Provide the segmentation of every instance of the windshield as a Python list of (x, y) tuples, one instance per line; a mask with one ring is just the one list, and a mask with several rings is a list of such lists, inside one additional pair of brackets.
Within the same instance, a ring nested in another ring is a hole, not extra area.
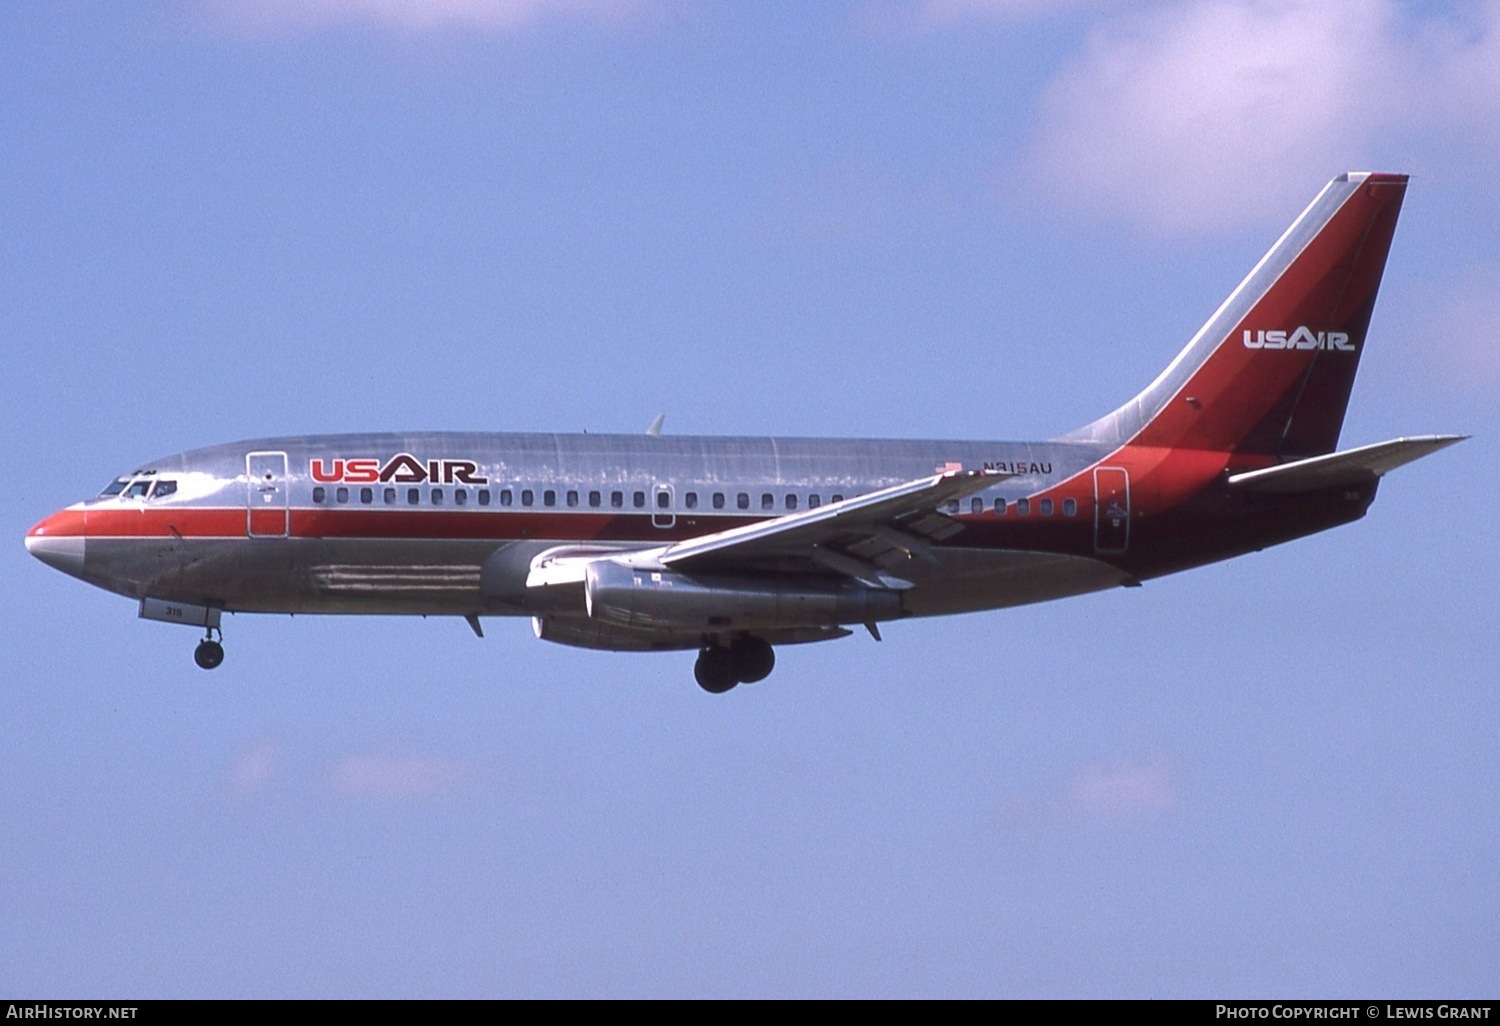
[(122, 477), (116, 479), (108, 484), (101, 492), (99, 497), (104, 498), (115, 496), (120, 494), (126, 487), (131, 479), (127, 477)]

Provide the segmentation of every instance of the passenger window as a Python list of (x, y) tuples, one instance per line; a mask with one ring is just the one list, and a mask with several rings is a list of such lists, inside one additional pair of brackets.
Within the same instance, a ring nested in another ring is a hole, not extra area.
[(971, 498), (971, 512), (977, 515), (983, 512), (984, 503), (982, 499), (978, 497)]
[(787, 510), (796, 510), (798, 507), (798, 499), (797, 495), (791, 493), (785, 494), (785, 505)]
[[(313, 490), (313, 499), (314, 503), (321, 504), (325, 502), (326, 498), (326, 489), (322, 486), (316, 486)], [(126, 496), (129, 497), (129, 492)]]
[(612, 491), (610, 498), (611, 507), (617, 509), (623, 508), (624, 504), (624, 497), (623, 492), (617, 491)]
[(712, 505), (714, 509), (723, 509), (725, 506), (725, 494), (720, 492), (714, 492), (712, 498)]
[(598, 491), (589, 491), (588, 501), (590, 508), (597, 508), (601, 506), (602, 502), (602, 494)]
[(340, 504), (347, 504), (349, 497), (349, 490), (346, 486), (341, 486), (336, 489), (335, 496), (336, 502)]
[(697, 508), (698, 500), (697, 492), (687, 492), (684, 497), (685, 506), (688, 510)]
[(632, 496), (633, 506), (638, 509), (644, 508), (646, 504), (645, 493), (642, 491), (635, 491)]
[(468, 494), (466, 489), (458, 488), (454, 494), (454, 501), (455, 505), (466, 505)]
[(566, 494), (566, 505), (571, 508), (579, 506), (579, 493), (575, 490), (569, 490)]
[(1070, 517), (1075, 516), (1077, 512), (1077, 505), (1075, 500), (1071, 498), (1065, 498), (1063, 502), (1063, 515)]
[(774, 508), (774, 496), (770, 493), (763, 493), (761, 500), (761, 506), (763, 510), (770, 510)]
[(373, 503), (373, 489), (369, 487), (363, 487), (360, 491), (360, 502), (367, 505)]
[(547, 507), (553, 507), (556, 503), (556, 490), (548, 489), (543, 491), (543, 505)]
[(478, 492), (478, 501), (480, 506), (488, 506), (491, 502), (491, 492), (487, 489), (483, 489)]
[(511, 489), (502, 489), (500, 493), (500, 505), (503, 507), (508, 507), (512, 505), (513, 497), (513, 493)]
[(670, 504), (670, 494), (665, 491), (659, 491), (656, 495), (656, 505), (658, 509), (665, 510), (669, 508)]
[(1006, 513), (1007, 503), (1004, 498), (995, 498), (993, 506), (994, 512), (999, 515), (1003, 515)]
[(534, 499), (534, 494), (532, 490), (528, 489), (523, 489), (520, 496), (521, 500), (521, 505), (525, 507), (529, 507), (533, 505)]
[(836, 503), (844, 501), (844, 496), (840, 494), (834, 494), (831, 498), (832, 503)]
[(413, 487), (408, 490), (408, 497), (407, 495), (408, 504), (414, 506), (420, 504), (420, 489)]
[(736, 501), (737, 508), (741, 510), (748, 510), (750, 506), (750, 496), (746, 493), (738, 493)]
[(1039, 504), (1039, 513), (1043, 516), (1053, 516), (1053, 500), (1049, 498), (1043, 498)]
[(435, 488), (431, 490), (431, 503), (434, 505), (443, 505), (444, 494), (442, 490), (443, 489)]
[(153, 500), (165, 498), (173, 494), (177, 489), (177, 483), (172, 480), (158, 480), (154, 489), (151, 494)]
[(396, 503), (396, 489), (393, 487), (386, 487), (383, 492), (383, 502), (388, 505)]
[(1029, 506), (1030, 506), (1029, 499), (1023, 498), (1016, 501), (1015, 507), (1017, 516), (1023, 517), (1028, 516), (1030, 511)]
[(821, 500), (818, 494), (814, 493), (809, 496), (808, 503), (808, 509), (818, 508), (821, 504)]
[(950, 514), (957, 514), (959, 511), (959, 501), (955, 499), (956, 500), (950, 500), (947, 504), (947, 512)]

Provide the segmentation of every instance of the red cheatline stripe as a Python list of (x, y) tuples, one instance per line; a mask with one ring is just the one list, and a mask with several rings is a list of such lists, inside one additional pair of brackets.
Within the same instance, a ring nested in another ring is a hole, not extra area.
[[(674, 527), (662, 529), (651, 526), (652, 514), (529, 511), (419, 510), (293, 508), (290, 512), (291, 536), (305, 538), (511, 540), (515, 539), (656, 541), (664, 542), (686, 536), (731, 528), (760, 519), (740, 516), (690, 516), (678, 513)], [(178, 507), (174, 508), (67, 510), (54, 515), (32, 529), (47, 536), (227, 538), (241, 538), (247, 535), (247, 508)]]

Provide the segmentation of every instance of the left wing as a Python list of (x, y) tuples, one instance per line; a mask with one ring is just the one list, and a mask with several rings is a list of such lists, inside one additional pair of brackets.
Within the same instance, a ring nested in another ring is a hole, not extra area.
[(680, 542), (660, 551), (655, 560), (665, 567), (692, 572), (807, 561), (878, 588), (909, 587), (910, 583), (881, 571), (876, 563), (891, 554), (930, 559), (929, 541), (946, 539), (963, 530), (962, 524), (937, 509), (941, 504), (970, 496), (1014, 475), (988, 471), (953, 470), (813, 509)]
[(649, 549), (567, 545), (541, 552), (532, 562), (526, 583), (529, 588), (583, 583), (590, 564), (604, 559), (638, 569), (725, 573), (761, 570), (815, 570), (846, 576), (876, 589), (905, 589), (913, 585), (876, 565), (890, 558), (936, 560), (930, 553), (930, 541), (947, 539), (963, 530), (963, 525), (937, 509), (941, 504), (968, 497), (1014, 475), (990, 471), (953, 470), (808, 510)]

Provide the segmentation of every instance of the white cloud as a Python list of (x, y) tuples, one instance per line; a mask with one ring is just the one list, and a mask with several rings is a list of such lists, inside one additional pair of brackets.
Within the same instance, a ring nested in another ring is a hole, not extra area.
[(1155, 822), (1172, 810), (1178, 802), (1175, 774), (1172, 765), (1164, 759), (1154, 758), (1141, 761), (1122, 760), (1108, 763), (1093, 763), (1079, 767), (1064, 786), (1049, 794), (1021, 796), (1008, 804), (1003, 818), (1034, 829), (1045, 829), (1078, 824), (1101, 827), (1120, 827)]
[(261, 791), (272, 775), (280, 755), (280, 746), (270, 739), (262, 739), (242, 753), (231, 768), (228, 778), (228, 786), (230, 793), (237, 797), (247, 797)]
[(551, 19), (582, 19), (597, 22), (623, 21), (648, 6), (648, 0), (204, 0), (203, 8), (211, 19), (231, 29), (261, 34), (305, 31), (340, 24), (362, 24), (409, 35), (443, 30), (514, 31)]
[(434, 798), (450, 792), (473, 776), (472, 768), (457, 761), (430, 756), (383, 753), (348, 755), (335, 762), (328, 770), (327, 781), (331, 790), (342, 796), (390, 800)]
[(1477, 133), (1500, 143), (1493, 117), (1500, 108), (1500, 0), (1465, 8), (1469, 20), (1413, 20), (1391, 0), (1189, 0), (1183, 3), (1103, 21), (1093, 27), (1081, 52), (1049, 83), (1040, 101), (1039, 129), (1023, 167), (1037, 188), (1053, 201), (1091, 215), (1111, 215), (1169, 233), (1207, 231), (1282, 220), (1332, 175), (1402, 151), (1392, 141), (1446, 132), (1451, 142)]
[(1062, 811), (1097, 822), (1129, 822), (1157, 819), (1176, 804), (1175, 784), (1169, 766), (1160, 760), (1141, 763), (1122, 762), (1084, 766), (1076, 773), (1061, 797), (1059, 806)]
[(985, 18), (1011, 21), (1030, 20), (1081, 11), (1106, 9), (1124, 6), (1128, 1), (1139, 4), (1140, 0), (922, 0), (915, 8), (919, 20), (929, 24), (940, 24), (958, 21)]
[(1417, 300), (1426, 312), (1413, 318), (1417, 336), (1411, 340), (1411, 346), (1426, 366), (1435, 366), (1453, 385), (1466, 391), (1491, 394), (1500, 387), (1500, 264), (1470, 269), (1461, 278), (1446, 285), (1436, 287)]

